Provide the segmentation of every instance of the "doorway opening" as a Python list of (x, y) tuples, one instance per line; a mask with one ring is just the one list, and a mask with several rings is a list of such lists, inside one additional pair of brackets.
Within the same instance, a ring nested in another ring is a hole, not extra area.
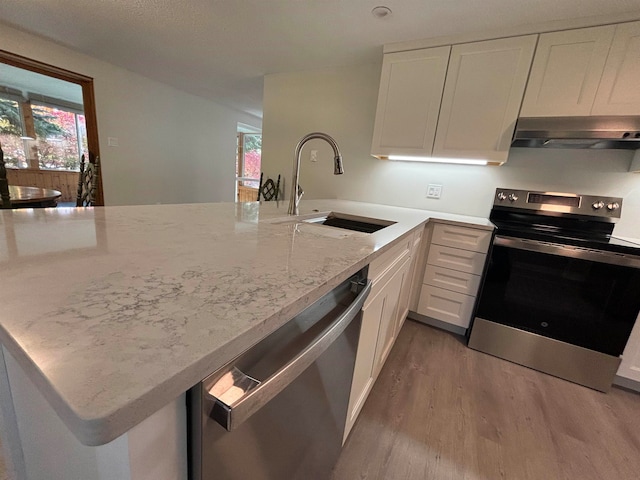
[[(84, 154), (93, 164), (99, 153), (93, 82), (91, 78), (0, 50), (0, 140), (4, 152), (9, 184), (53, 189), (62, 192), (61, 204), (74, 205), (77, 191), (80, 157)], [(104, 205), (101, 177), (97, 178), (95, 205)]]
[(261, 165), (262, 134), (260, 129), (244, 124), (238, 122), (237, 136), (236, 175), (236, 201), (241, 202), (256, 201), (258, 196), (258, 190), (260, 179)]

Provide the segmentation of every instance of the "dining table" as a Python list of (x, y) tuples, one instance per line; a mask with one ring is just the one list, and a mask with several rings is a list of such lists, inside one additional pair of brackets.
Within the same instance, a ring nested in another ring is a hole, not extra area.
[(12, 208), (32, 208), (55, 207), (57, 206), (58, 201), (62, 194), (61, 192), (56, 190), (30, 186), (8, 185), (9, 190), (10, 200)]

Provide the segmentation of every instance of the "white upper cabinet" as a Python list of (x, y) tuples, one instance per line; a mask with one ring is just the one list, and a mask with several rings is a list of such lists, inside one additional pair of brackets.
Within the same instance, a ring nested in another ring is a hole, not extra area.
[(513, 132), (520, 108), (538, 35), (530, 35), (521, 37), (509, 38), (457, 45), (452, 48), (433, 151), (433, 157), (484, 159), (493, 162), (504, 163), (507, 158)]
[(640, 115), (640, 21), (617, 25), (615, 34), (597, 93), (591, 115)]
[(628, 115), (640, 115), (640, 21), (621, 24), (549, 33), (540, 36), (521, 112), (522, 117), (551, 116)]
[(420, 50), (388, 54), (384, 55), (372, 146), (372, 155), (378, 156), (399, 155), (426, 156), (431, 155), (446, 72), (451, 48), (447, 46)]
[(371, 154), (382, 158), (391, 156), (422, 157), (436, 157), (457, 160), (486, 161), (492, 164), (503, 164), (507, 159), (517, 117), (612, 115), (640, 115), (640, 22), (626, 23), (530, 35), (385, 54), (383, 63)]
[(581, 116), (590, 115), (616, 26), (607, 26), (541, 34), (537, 48), (520, 115), (526, 117), (551, 116)]

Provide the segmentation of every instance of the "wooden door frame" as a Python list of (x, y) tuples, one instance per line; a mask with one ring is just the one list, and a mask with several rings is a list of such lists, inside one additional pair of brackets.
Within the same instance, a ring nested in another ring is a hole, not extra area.
[[(87, 141), (89, 153), (89, 162), (94, 163), (96, 157), (100, 156), (97, 122), (93, 82), (93, 78), (51, 65), (31, 59), (0, 49), (0, 62), (19, 68), (80, 85), (83, 93), (83, 106), (87, 132)], [(104, 206), (104, 200), (102, 184), (102, 170), (97, 183), (95, 205)]]

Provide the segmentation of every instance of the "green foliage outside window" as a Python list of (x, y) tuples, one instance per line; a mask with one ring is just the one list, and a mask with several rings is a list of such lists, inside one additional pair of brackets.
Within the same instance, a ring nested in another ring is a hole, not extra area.
[[(40, 168), (48, 169), (78, 170), (81, 151), (87, 151), (86, 125), (84, 117), (85, 116), (53, 107), (38, 105), (32, 105), (32, 113), (37, 141), (37, 157)], [(23, 133), (22, 120), (18, 103), (12, 100), (0, 98), (0, 141), (3, 145), (7, 165), (17, 168), (26, 165), (25, 144), (22, 140)], [(78, 140), (78, 129), (81, 135), (80, 146)]]

